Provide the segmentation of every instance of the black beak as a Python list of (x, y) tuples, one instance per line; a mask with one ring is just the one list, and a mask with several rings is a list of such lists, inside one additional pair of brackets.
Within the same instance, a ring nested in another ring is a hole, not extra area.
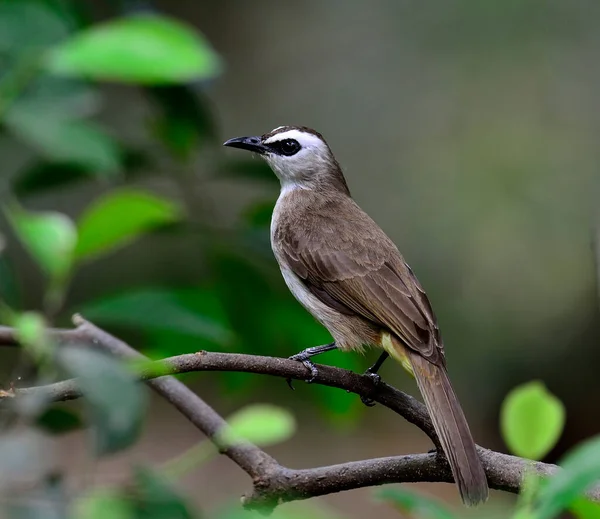
[(224, 147), (225, 146), (242, 149), (250, 151), (261, 154), (265, 154), (268, 150), (268, 148), (262, 144), (262, 137), (254, 136), (252, 137), (242, 137), (234, 138), (230, 139), (223, 143)]

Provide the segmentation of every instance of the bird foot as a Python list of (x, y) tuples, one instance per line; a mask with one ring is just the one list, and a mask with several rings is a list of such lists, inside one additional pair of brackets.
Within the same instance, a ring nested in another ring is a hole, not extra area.
[[(381, 382), (381, 376), (373, 372), (370, 367), (363, 375), (364, 376), (369, 377), (372, 381), (376, 389)], [(361, 395), (360, 399), (362, 403), (368, 407), (372, 407), (376, 405), (375, 401), (372, 398)]]
[[(289, 359), (301, 362), (310, 372), (311, 377), (305, 380), (306, 383), (311, 383), (315, 380), (318, 375), (318, 370), (315, 364), (310, 360), (310, 356), (305, 352), (300, 352), (300, 353), (290, 356)], [(292, 379), (288, 378), (286, 381), (290, 389), (294, 390)]]

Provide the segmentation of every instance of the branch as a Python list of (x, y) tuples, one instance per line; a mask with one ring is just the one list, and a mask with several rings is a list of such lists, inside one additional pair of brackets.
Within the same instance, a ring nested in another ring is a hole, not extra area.
[[(172, 377), (163, 377), (159, 379), (146, 381), (149, 386), (173, 405), (192, 423), (214, 443), (216, 434), (226, 423), (224, 419), (185, 385)], [(98, 347), (118, 357), (125, 358), (148, 359), (130, 346), (100, 329), (76, 314), (72, 319), (77, 328), (70, 330), (51, 330), (50, 333), (59, 345), (66, 345)], [(254, 481), (260, 480), (263, 471), (278, 466), (277, 462), (265, 452), (250, 443), (232, 447), (222, 452), (252, 477)], [(50, 398), (56, 401), (78, 398), (82, 395), (73, 379), (35, 388), (13, 390), (15, 396), (43, 391)], [(12, 328), (0, 327), (0, 346), (19, 346), (18, 340)], [(11, 393), (5, 392), (4, 398)]]
[[(372, 459), (310, 469), (296, 470), (280, 465), (276, 460), (254, 445), (248, 444), (227, 449), (222, 452), (250, 475), (253, 481), (253, 491), (242, 499), (247, 508), (272, 508), (283, 502), (313, 497), (356, 488), (391, 483), (416, 482), (454, 482), (444, 454), (430, 453)], [(304, 380), (307, 374), (303, 364), (287, 359), (239, 354), (201, 352), (177, 356), (150, 363), (139, 377), (169, 401), (200, 430), (214, 442), (216, 433), (226, 422), (199, 397), (178, 380), (166, 375), (200, 371), (238, 371)], [(438, 445), (438, 441), (425, 406), (414, 398), (384, 383), (375, 386), (370, 378), (335, 367), (319, 365), (315, 383), (343, 389), (372, 399), (402, 416), (422, 430)], [(552, 475), (559, 469), (555, 465), (539, 463), (478, 447), (491, 488), (515, 493), (519, 492), (524, 471), (532, 468), (542, 475)], [(59, 344), (75, 344), (99, 347), (123, 358), (145, 358), (128, 345), (76, 315), (74, 330), (52, 330), (51, 334)], [(41, 392), (56, 401), (73, 399), (82, 396), (74, 379), (49, 385), (15, 390), (14, 396)], [(18, 342), (12, 329), (0, 326), (0, 346), (17, 346)], [(600, 491), (595, 490), (588, 496), (600, 502)]]

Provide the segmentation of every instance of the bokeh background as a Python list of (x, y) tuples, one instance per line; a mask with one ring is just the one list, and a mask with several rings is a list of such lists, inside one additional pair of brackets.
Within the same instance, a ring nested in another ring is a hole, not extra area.
[[(77, 220), (90, 204), (115, 188), (137, 186), (176, 202), (186, 215), (180, 220), (79, 268), (54, 322), (65, 326), (75, 310), (155, 357), (205, 349), (285, 356), (330, 339), (288, 294), (270, 251), (268, 235), (270, 212), (278, 194), (278, 183), (261, 161), (219, 146), (226, 138), (264, 133), (279, 125), (306, 125), (322, 132), (342, 165), (354, 198), (396, 242), (428, 292), (444, 335), (450, 374), (479, 444), (503, 450), (498, 421), (500, 402), (515, 384), (540, 378), (568, 409), (565, 433), (546, 461), (555, 461), (567, 448), (600, 430), (598, 291), (598, 201), (600, 54), (600, 4), (592, 0), (479, 2), (471, 0), (417, 2), (340, 0), (292, 2), (194, 1), (110, 2), (1, 2), (0, 35), (4, 79), (26, 42), (46, 45), (68, 32), (131, 12), (154, 11), (186, 22), (202, 33), (222, 60), (222, 73), (208, 80), (169, 87), (137, 87), (108, 82), (52, 81), (23, 85), (2, 108), (0, 191), (3, 205), (17, 198), (26, 209), (59, 211)], [(385, 408), (365, 409), (356, 397), (335, 390), (301, 384), (291, 393), (282, 380), (252, 375), (205, 373), (184, 378), (223, 415), (253, 401), (267, 401), (288, 407), (298, 417), (299, 431), (293, 439), (270, 450), (284, 465), (308, 467), (356, 459), (429, 450), (425, 436)], [(153, 399), (141, 441), (131, 450), (95, 465), (95, 482), (120, 482), (131, 459), (159, 464), (199, 441), (199, 433), (163, 401)], [(1, 296), (17, 309), (42, 309), (44, 279), (2, 216), (0, 230), (8, 245), (0, 259)], [(185, 477), (180, 486), (207, 512), (235, 499), (250, 485), (244, 472), (221, 457)], [(374, 500), (370, 488), (313, 500), (343, 517), (398, 517), (396, 510)], [(102, 128), (111, 144), (91, 152), (85, 140), (56, 130), (65, 114)], [(63, 461), (74, 483), (89, 467), (81, 431), (62, 437)], [(321, 361), (362, 371), (378, 356), (371, 351), (365, 356), (326, 354)], [(390, 362), (381, 372), (386, 381), (416, 395), (415, 384)], [(458, 505), (457, 493), (451, 485), (422, 485), (418, 488)], [(489, 510), (502, 509), (512, 498), (493, 492)], [(14, 352), (1, 352), (6, 381), (13, 369)], [(28, 4), (25, 14), (9, 14), (6, 4)]]

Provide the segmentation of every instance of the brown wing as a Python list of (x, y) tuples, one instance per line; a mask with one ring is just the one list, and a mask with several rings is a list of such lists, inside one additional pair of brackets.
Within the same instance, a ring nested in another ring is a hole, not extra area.
[(334, 225), (321, 215), (314, 219), (319, 222), (319, 229), (313, 225), (300, 231), (297, 224), (287, 226), (279, 235), (278, 248), (294, 272), (305, 284), (310, 291), (324, 303), (343, 313), (356, 314), (392, 332), (407, 346), (434, 363), (445, 363), (436, 321), (427, 298), (418, 281), (394, 245), (372, 220), (356, 206), (353, 206), (353, 220), (341, 222), (337, 217)]

